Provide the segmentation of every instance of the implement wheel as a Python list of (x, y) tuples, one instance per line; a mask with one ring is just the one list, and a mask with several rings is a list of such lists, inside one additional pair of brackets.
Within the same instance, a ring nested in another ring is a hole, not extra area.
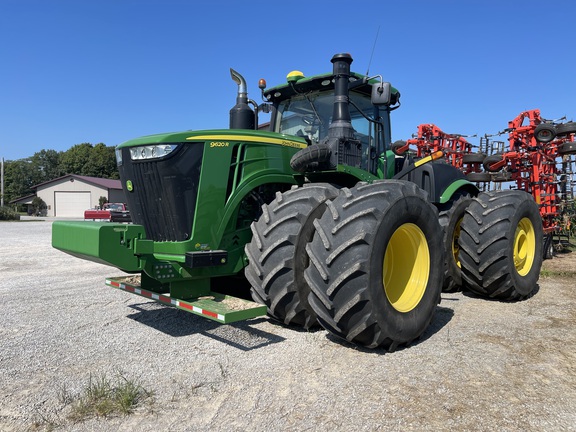
[(477, 163), (479, 164), (483, 162), (486, 156), (484, 153), (467, 153), (462, 156), (463, 163), (468, 163), (473, 164)]
[(438, 222), (437, 209), (427, 201), (427, 194), (413, 183), (396, 180), (390, 180), (358, 185), (351, 189), (342, 189), (338, 198), (328, 204), (328, 209), (321, 219), (314, 222), (316, 233), (307, 248), (311, 263), (305, 273), (305, 278), (312, 290), (309, 299), (321, 325), (331, 333), (350, 342), (373, 348), (380, 346), (392, 350), (401, 345), (406, 345), (420, 336), (430, 323), (440, 298), (443, 274), (442, 232)]
[(287, 325), (297, 325), (308, 329), (317, 325), (316, 316), (308, 304), (309, 287), (304, 280), (303, 273), (308, 264), (308, 259), (305, 249), (306, 245), (312, 238), (314, 232), (313, 221), (322, 215), (326, 208), (325, 201), (338, 196), (338, 189), (328, 184), (311, 184), (299, 188), (295, 188), (283, 193), (278, 192), (272, 204), (262, 206), (263, 214), (251, 227), (253, 234), (252, 241), (246, 245), (245, 250), (249, 263), (245, 270), (245, 275), (252, 287), (251, 292), (255, 301), (266, 305), (270, 316)]
[(556, 127), (552, 124), (542, 123), (535, 127), (534, 136), (537, 141), (545, 143), (551, 142), (555, 138), (557, 134)]
[(502, 161), (503, 159), (503, 155), (501, 154), (496, 154), (488, 156), (484, 159), (483, 165), (484, 169), (489, 172), (497, 172), (499, 171), (503, 168), (501, 167), (497, 169), (493, 169), (492, 166), (493, 165)]
[(490, 174), (491, 173), (483, 172), (471, 172), (466, 175), (467, 180), (478, 183), (483, 182), (490, 182), (492, 178)]
[(552, 259), (554, 256), (554, 252), (553, 235), (551, 232), (544, 237), (543, 254), (543, 258), (544, 260), (548, 259)]
[(576, 133), (576, 122), (567, 122), (567, 123), (556, 125), (556, 128), (557, 136), (561, 136), (568, 135), (574, 133)]
[(460, 290), (462, 286), (461, 267), (459, 256), (460, 249), (459, 245), (460, 227), (463, 217), (468, 206), (472, 202), (472, 197), (468, 194), (456, 194), (448, 203), (444, 204), (439, 207), (439, 221), (443, 231), (444, 255), (444, 273), (443, 292), (456, 292)]
[(562, 155), (569, 154), (576, 154), (576, 142), (566, 142), (562, 144), (561, 144), (558, 149), (558, 153)]
[(479, 295), (504, 300), (517, 300), (528, 297), (536, 290), (543, 256), (543, 229), (538, 207), (530, 195), (523, 191), (511, 190), (481, 193), (469, 206), (461, 223), (460, 248), (460, 259), (463, 279), (466, 287)]

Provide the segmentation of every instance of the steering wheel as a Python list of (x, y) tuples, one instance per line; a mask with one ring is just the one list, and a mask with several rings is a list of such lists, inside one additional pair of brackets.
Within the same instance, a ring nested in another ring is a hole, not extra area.
[(312, 115), (306, 115), (302, 117), (302, 121), (308, 125), (313, 125), (316, 121), (316, 117)]

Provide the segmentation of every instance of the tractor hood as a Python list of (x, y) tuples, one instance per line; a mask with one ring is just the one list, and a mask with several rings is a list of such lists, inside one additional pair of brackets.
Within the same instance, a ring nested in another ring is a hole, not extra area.
[(155, 144), (164, 144), (194, 142), (221, 141), (234, 141), (269, 144), (275, 144), (297, 148), (305, 148), (307, 144), (304, 138), (267, 131), (238, 129), (217, 129), (215, 130), (207, 130), (175, 132), (151, 135), (141, 137), (124, 142), (117, 147), (118, 149)]

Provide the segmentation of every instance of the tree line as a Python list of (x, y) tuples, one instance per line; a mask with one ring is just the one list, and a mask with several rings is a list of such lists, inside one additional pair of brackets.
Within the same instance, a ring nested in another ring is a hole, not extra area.
[(11, 161), (5, 161), (5, 181), (4, 200), (5, 204), (15, 199), (35, 193), (33, 186), (43, 183), (68, 174), (114, 179), (119, 179), (119, 173), (116, 163), (114, 147), (109, 147), (102, 143), (95, 144), (83, 143), (75, 145), (66, 151), (42, 150), (28, 158)]

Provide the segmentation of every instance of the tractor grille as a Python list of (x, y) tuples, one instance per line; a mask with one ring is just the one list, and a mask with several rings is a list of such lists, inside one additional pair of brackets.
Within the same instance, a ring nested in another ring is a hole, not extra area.
[(129, 180), (133, 186), (132, 192), (126, 191), (126, 198), (133, 222), (144, 226), (147, 238), (156, 241), (183, 241), (189, 239), (193, 223), (199, 182), (203, 145), (191, 143), (186, 143), (181, 145), (167, 157), (149, 160), (131, 161), (129, 149), (123, 149), (123, 164), (120, 168), (120, 175), (124, 185)]

